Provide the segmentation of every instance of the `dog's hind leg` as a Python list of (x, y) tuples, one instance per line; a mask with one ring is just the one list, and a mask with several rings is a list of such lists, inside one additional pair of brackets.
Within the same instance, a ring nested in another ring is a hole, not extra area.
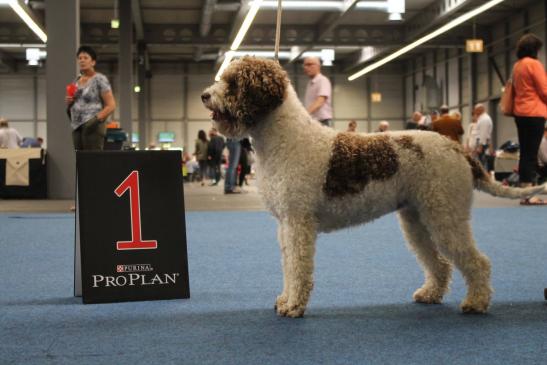
[(490, 284), (490, 262), (488, 258), (477, 249), (472, 234), (470, 219), (468, 215), (460, 215), (456, 213), (456, 208), (450, 212), (446, 211), (443, 213), (439, 212), (428, 215), (428, 227), (434, 241), (442, 254), (450, 260), (461, 272), (466, 282), (468, 289), (467, 295), (460, 305), (461, 309), (464, 313), (486, 313), (488, 309), (491, 297), (493, 291)]
[(310, 218), (286, 218), (280, 223), (282, 227), (279, 230), (281, 238), (280, 246), (283, 258), (284, 287), (284, 291), (278, 298), (276, 305), (278, 314), (282, 316), (293, 317), (302, 317), (305, 311), (313, 286), (313, 277), (315, 246), (315, 242), (317, 234), (315, 221)]
[(441, 303), (443, 297), (447, 291), (451, 278), (451, 264), (441, 255), (431, 237), (426, 227), (420, 220), (419, 214), (416, 210), (409, 208), (404, 208), (399, 211), (399, 216), (402, 228), (410, 248), (416, 254), (418, 261), (424, 270), (425, 280), (423, 286), (414, 292), (413, 298), (416, 302), (430, 304)]

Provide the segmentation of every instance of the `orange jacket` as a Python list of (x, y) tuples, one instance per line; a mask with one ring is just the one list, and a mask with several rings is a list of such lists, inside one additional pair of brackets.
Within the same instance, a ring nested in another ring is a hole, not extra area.
[(535, 117), (543, 117), (547, 119), (547, 77), (543, 65), (536, 59), (525, 57), (515, 63), (513, 70), (514, 100), (514, 113), (516, 116)]

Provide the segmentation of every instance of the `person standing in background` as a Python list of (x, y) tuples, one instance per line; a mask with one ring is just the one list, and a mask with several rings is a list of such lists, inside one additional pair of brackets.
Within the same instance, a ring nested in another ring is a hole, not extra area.
[(310, 79), (307, 84), (305, 96), (304, 100), (304, 104), (309, 114), (315, 119), (325, 126), (331, 126), (332, 116), (332, 89), (331, 84), (328, 78), (321, 74), (321, 66), (319, 58), (315, 57), (306, 57), (304, 60), (304, 72)]
[(0, 148), (11, 148), (9, 149), (19, 148), (22, 141), (22, 137), (15, 128), (9, 127), (8, 121), (4, 118), (0, 118)]
[(104, 140), (106, 133), (106, 124), (105, 122), (109, 115), (113, 113), (116, 107), (116, 103), (111, 88), (110, 84), (106, 76), (95, 71), (97, 57), (94, 49), (88, 46), (81, 46), (77, 52), (78, 63), (80, 70), (80, 75), (75, 81), (77, 88), (73, 96), (67, 95), (65, 100), (69, 109), (69, 113), (71, 122), (73, 142), (75, 150), (102, 150), (104, 146)]
[(221, 177), (221, 168), (222, 154), (225, 147), (225, 141), (223, 137), (218, 134), (218, 130), (213, 127), (209, 132), (208, 155), (209, 167), (209, 171), (213, 182), (209, 185), (213, 186), (218, 185)]
[[(527, 187), (533, 185), (536, 175), (536, 171), (538, 151), (544, 131), (544, 126), (547, 115), (547, 78), (544, 67), (537, 58), (538, 52), (542, 46), (541, 40), (531, 32), (521, 37), (517, 44), (517, 56), (518, 60), (513, 67), (512, 78), (512, 83), (514, 90), (514, 101), (513, 112), (517, 129), (520, 147), (519, 166), (519, 182), (521, 187)], [(547, 204), (542, 200), (535, 197), (521, 200), (521, 205), (542, 205)]]
[(350, 120), (350, 122), (348, 124), (347, 131), (345, 132), (357, 132), (357, 122), (354, 120)]
[(547, 123), (545, 123), (544, 134), (539, 148), (538, 155), (538, 170), (539, 178), (538, 183), (544, 183), (547, 179)]
[(251, 172), (252, 153), (254, 152), (249, 138), (245, 138), (240, 141), (241, 147), (241, 151), (239, 163), (240, 165), (240, 170), (238, 178), (238, 184), (241, 189), (244, 183), (248, 185), (246, 180), (246, 176)]
[(237, 169), (238, 169), (241, 151), (241, 145), (239, 139), (231, 138), (227, 138), (226, 145), (229, 153), (228, 160), (228, 165), (225, 178), (224, 185), (224, 194), (230, 194), (241, 193), (240, 189), (236, 188), (237, 184)]
[(383, 121), (380, 122), (376, 131), (377, 132), (387, 132), (389, 129), (390, 125), (388, 121), (383, 120)]
[(195, 150), (194, 154), (199, 165), (199, 169), (201, 186), (204, 186), (207, 174), (208, 156), (208, 142), (206, 134), (204, 130), (199, 130), (198, 137), (195, 142)]
[(483, 104), (480, 103), (475, 105), (473, 113), (476, 115), (477, 121), (477, 134), (476, 153), (477, 157), (488, 172), (493, 169), (491, 165), (493, 165), (492, 156), (492, 137), (493, 123)]

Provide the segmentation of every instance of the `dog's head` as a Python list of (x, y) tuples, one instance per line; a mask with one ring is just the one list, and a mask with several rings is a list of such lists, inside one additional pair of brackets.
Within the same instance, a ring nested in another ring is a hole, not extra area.
[(201, 96), (203, 104), (212, 111), (212, 117), (221, 133), (229, 137), (241, 137), (248, 134), (251, 129), (266, 115), (283, 103), (289, 81), (288, 76), (278, 62), (250, 57), (245, 57), (231, 63), (221, 76), (221, 80), (206, 89)]

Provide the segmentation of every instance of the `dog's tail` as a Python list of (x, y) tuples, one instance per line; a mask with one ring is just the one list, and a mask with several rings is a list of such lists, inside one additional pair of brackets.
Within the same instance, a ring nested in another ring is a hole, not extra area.
[(493, 180), (480, 163), (480, 162), (467, 155), (466, 157), (471, 167), (474, 179), (475, 188), (488, 193), (494, 196), (513, 199), (521, 199), (528, 198), (537, 194), (543, 193), (547, 193), (547, 184), (537, 186), (533, 186), (525, 188), (518, 188), (505, 186), (500, 183)]

